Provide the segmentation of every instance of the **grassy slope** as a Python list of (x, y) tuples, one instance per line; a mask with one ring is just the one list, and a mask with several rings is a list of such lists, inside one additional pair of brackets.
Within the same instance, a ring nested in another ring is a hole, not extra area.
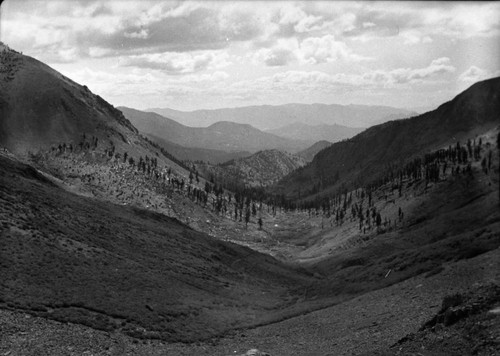
[[(374, 233), (355, 237), (350, 248), (340, 248), (331, 252), (331, 256), (315, 264), (320, 272), (328, 276), (333, 283), (325, 287), (333, 293), (357, 293), (395, 283), (422, 273), (439, 273), (444, 262), (467, 259), (496, 248), (500, 245), (500, 211), (498, 207), (498, 160), (495, 169), (487, 175), (476, 168), (472, 180), (464, 175), (452, 177), (436, 186), (414, 204), (409, 206), (403, 226), (397, 230), (383, 234)], [(407, 193), (411, 194), (413, 188), (409, 188)]]
[(130, 335), (156, 337), (172, 340), (192, 340), (212, 336), (231, 328), (254, 325), (269, 319), (269, 311), (278, 309), (290, 299), (297, 287), (310, 283), (309, 277), (278, 262), (272, 258), (244, 247), (218, 241), (188, 228), (177, 221), (156, 213), (80, 197), (59, 189), (41, 177), (28, 166), (0, 156), (0, 194), (1, 204), (0, 247), (1, 301), (8, 306), (27, 310), (49, 318), (77, 322), (108, 330), (119, 329)]

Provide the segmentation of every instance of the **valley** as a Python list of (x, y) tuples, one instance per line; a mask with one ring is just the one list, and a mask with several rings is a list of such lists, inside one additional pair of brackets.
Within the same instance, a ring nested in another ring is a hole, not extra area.
[[(500, 78), (480, 81), (433, 111), (402, 120), (409, 111), (396, 112), (388, 107), (334, 106), (357, 122), (385, 121), (364, 130), (333, 125), (288, 127), (286, 131), (278, 115), (273, 131), (261, 131), (267, 115), (276, 115), (276, 107), (260, 107), (252, 112), (260, 129), (243, 122), (250, 109), (227, 109), (206, 127), (191, 127), (155, 113), (115, 106), (51, 68), (2, 44), (0, 58), (9, 71), (0, 70), (0, 333), (0, 353), (7, 355), (290, 355), (409, 355), (421, 351), (427, 354), (489, 355), (500, 352), (498, 306), (500, 271), (499, 146)], [(304, 118), (303, 105), (280, 107)], [(324, 115), (327, 105), (315, 105), (315, 110)], [(236, 110), (240, 121), (225, 121)], [(217, 111), (212, 112), (199, 122), (208, 123)]]

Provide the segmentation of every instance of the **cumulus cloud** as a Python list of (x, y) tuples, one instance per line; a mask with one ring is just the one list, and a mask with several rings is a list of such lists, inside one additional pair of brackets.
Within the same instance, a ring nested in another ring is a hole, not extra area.
[(436, 36), (444, 36), (454, 39), (463, 39), (477, 37), (488, 37), (497, 36), (500, 32), (500, 24), (497, 19), (500, 12), (499, 4), (490, 2), (464, 3), (457, 2), (443, 3), (429, 3), (421, 2), (411, 3), (407, 2), (399, 3), (392, 3), (389, 7), (383, 2), (373, 2), (361, 8), (346, 10), (352, 11), (354, 18), (351, 27), (343, 31), (343, 35), (363, 41), (367, 41), (374, 38), (389, 37), (400, 37), (404, 44), (412, 45), (422, 43), (431, 43)]
[[(304, 58), (317, 63), (325, 62), (348, 55), (345, 38), (366, 40), (376, 37), (400, 36), (405, 44), (412, 45), (432, 42), (435, 36), (448, 36), (454, 38), (486, 37), (500, 34), (500, 25), (498, 19), (500, 4), (494, 3), (410, 4), (386, 3), (312, 2), (272, 2), (268, 3), (252, 2), (201, 2), (117, 1), (34, 1), (7, 1), (4, 35), (4, 41), (14, 44), (24, 42), (23, 47), (35, 49), (42, 55), (49, 50), (53, 58), (58, 55), (57, 47), (74, 48), (79, 56), (92, 56), (90, 48), (103, 48), (99, 56), (117, 56), (138, 53), (158, 53), (167, 51), (186, 52), (201, 50), (227, 48), (237, 42), (273, 43), (279, 39), (295, 36), (299, 41), (310, 39), (304, 42)], [(276, 49), (268, 53), (265, 63), (276, 66), (291, 60), (292, 56), (282, 49)], [(317, 45), (330, 47), (318, 50)]]
[(297, 60), (297, 55), (296, 53), (299, 47), (298, 42), (294, 37), (290, 39), (281, 39), (276, 42), (271, 48), (262, 48), (256, 51), (252, 56), (255, 65), (259, 65), (261, 62), (268, 66), (284, 66), (289, 64)]
[(449, 73), (453, 73), (456, 69), (450, 63), (449, 58), (443, 57), (431, 62), (427, 67), (421, 68), (400, 68), (392, 70), (374, 70), (366, 72), (362, 74), (347, 74), (343, 73), (331, 74), (320, 71), (290, 71), (280, 72), (270, 76), (262, 77), (249, 81), (241, 81), (232, 85), (230, 89), (236, 92), (248, 90), (267, 92), (289, 91), (327, 92), (335, 90), (339, 88), (350, 88), (353, 90), (362, 90), (368, 88), (386, 88), (395, 87), (403, 85), (431, 83), (434, 80), (442, 75)]
[(227, 54), (210, 51), (205, 51), (198, 53), (180, 53), (170, 52), (123, 57), (120, 62), (120, 66), (126, 66), (151, 69), (160, 70), (168, 74), (184, 74), (193, 73), (212, 68), (221, 68), (228, 65), (227, 58), (228, 58)]
[(458, 80), (464, 82), (475, 82), (479, 81), (498, 76), (500, 76), (500, 70), (499, 70), (492, 72), (480, 68), (476, 66), (471, 66), (458, 77)]
[(403, 84), (421, 82), (431, 80), (442, 75), (455, 72), (456, 68), (451, 63), (450, 59), (447, 57), (443, 57), (432, 61), (429, 66), (422, 68), (400, 68), (389, 71), (380, 71), (380, 70), (367, 73), (362, 77), (374, 83), (379, 83), (388, 86), (399, 84)]
[(333, 35), (327, 35), (322, 37), (308, 37), (300, 42), (295, 38), (278, 40), (276, 44), (270, 48), (263, 48), (257, 51), (253, 56), (256, 62), (261, 62), (269, 66), (284, 66), (296, 62), (303, 64), (312, 64), (329, 63), (341, 60), (344, 61), (354, 61), (356, 62), (370, 59), (356, 54), (342, 41), (336, 41)]
[(304, 62), (312, 64), (331, 62), (338, 60), (349, 60), (358, 61), (366, 58), (352, 53), (345, 43), (340, 41), (336, 41), (333, 35), (326, 35), (322, 37), (310, 37), (305, 39), (300, 45), (300, 57)]

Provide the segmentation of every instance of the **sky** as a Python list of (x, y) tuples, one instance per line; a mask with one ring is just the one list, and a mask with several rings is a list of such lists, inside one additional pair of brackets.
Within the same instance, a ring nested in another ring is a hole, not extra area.
[(417, 2), (265, 1), (166, 1), (6, 0), (2, 3), (0, 17), (0, 40), (14, 49), (40, 60), (91, 90), (116, 106), (121, 105), (141, 109), (165, 107), (184, 111), (269, 104), (306, 103), (384, 105), (410, 109), (431, 108), (451, 99), (477, 81), (500, 75), (500, 2)]

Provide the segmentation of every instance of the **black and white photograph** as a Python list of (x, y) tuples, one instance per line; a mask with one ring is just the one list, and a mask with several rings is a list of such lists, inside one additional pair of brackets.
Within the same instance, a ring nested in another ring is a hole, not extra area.
[(286, 1), (220, 0), (216, 1), (106, 0), (0, 0), (0, 356), (473, 356), (500, 356), (500, 1)]

